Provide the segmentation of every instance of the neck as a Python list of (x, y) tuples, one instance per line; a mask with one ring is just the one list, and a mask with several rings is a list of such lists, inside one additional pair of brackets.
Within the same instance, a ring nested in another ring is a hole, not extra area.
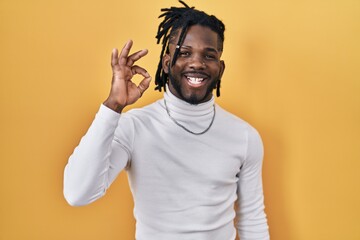
[[(189, 130), (188, 132), (198, 135), (202, 134), (209, 130), (215, 117), (215, 100), (213, 96), (209, 101), (195, 105), (187, 102), (175, 96), (172, 92), (168, 90), (164, 94), (164, 99), (163, 104), (169, 118), (177, 125), (178, 125), (179, 129), (185, 128)], [(180, 124), (183, 127), (179, 127)]]
[(164, 94), (173, 99), (177, 101), (181, 101), (182, 102), (186, 105), (197, 106), (202, 106), (208, 104), (206, 103), (211, 103), (212, 106), (215, 102), (215, 100), (213, 94), (211, 94), (209, 99), (204, 101), (202, 101), (198, 103), (193, 103), (192, 101), (188, 101), (184, 100), (184, 98), (179, 96), (179, 92), (172, 86), (168, 84), (166, 84), (165, 88), (165, 92)]

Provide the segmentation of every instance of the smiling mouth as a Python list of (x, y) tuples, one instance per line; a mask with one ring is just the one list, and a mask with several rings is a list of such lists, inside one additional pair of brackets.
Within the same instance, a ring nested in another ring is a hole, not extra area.
[(199, 85), (203, 82), (205, 78), (195, 77), (190, 77), (186, 76), (187, 79), (190, 84), (195, 85)]

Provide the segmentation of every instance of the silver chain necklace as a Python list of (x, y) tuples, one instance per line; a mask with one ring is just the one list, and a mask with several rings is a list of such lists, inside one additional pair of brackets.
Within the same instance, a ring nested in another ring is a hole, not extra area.
[(165, 108), (168, 115), (173, 122), (177, 125), (182, 128), (186, 131), (192, 134), (197, 135), (201, 135), (207, 132), (211, 127), (214, 121), (216, 113), (215, 109), (215, 105), (213, 105), (213, 116), (209, 126), (204, 130), (201, 132), (194, 132), (188, 129), (184, 126), (175, 120), (171, 115), (169, 110), (167, 106), (166, 100), (164, 99)]

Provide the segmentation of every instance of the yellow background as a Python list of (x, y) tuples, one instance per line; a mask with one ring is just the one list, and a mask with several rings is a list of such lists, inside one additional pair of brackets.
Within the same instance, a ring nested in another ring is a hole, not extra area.
[[(264, 186), (266, 206), (272, 240), (360, 240), (360, 234), (360, 4), (360, 0), (314, 0), (310, 1), (268, 0), (243, 1), (189, 0), (188, 4), (216, 15), (225, 22), (227, 28), (223, 58), (227, 65), (221, 90), (222, 96), (217, 100), (222, 106), (251, 123), (261, 134), (265, 143)], [(154, 76), (161, 48), (154, 43), (160, 8), (178, 4), (175, 0), (133, 1), (109, 0), (98, 1), (72, 0), (0, 0), (0, 161), (0, 240), (61, 240), (76, 239), (97, 240), (134, 239), (133, 205), (125, 173), (121, 174), (104, 198), (88, 206), (77, 208), (69, 207), (62, 196), (63, 170), (68, 158), (91, 122), (101, 102), (107, 97), (111, 79), (110, 54), (113, 47), (121, 48), (129, 38), (134, 39), (134, 49), (149, 48), (149, 55), (139, 62)], [(151, 88), (135, 106), (141, 106), (160, 98), (163, 94), (153, 91), (154, 82)]]

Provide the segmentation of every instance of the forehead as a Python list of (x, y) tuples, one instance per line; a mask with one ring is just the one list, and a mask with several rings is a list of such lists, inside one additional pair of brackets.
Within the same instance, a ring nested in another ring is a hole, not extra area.
[[(189, 27), (186, 33), (182, 46), (186, 46), (194, 48), (212, 48), (216, 49), (220, 48), (218, 43), (219, 39), (217, 33), (212, 30), (208, 27), (199, 25), (194, 25)], [(171, 42), (176, 44), (178, 41), (179, 36), (181, 31), (179, 31), (176, 35), (175, 41), (171, 41)]]

